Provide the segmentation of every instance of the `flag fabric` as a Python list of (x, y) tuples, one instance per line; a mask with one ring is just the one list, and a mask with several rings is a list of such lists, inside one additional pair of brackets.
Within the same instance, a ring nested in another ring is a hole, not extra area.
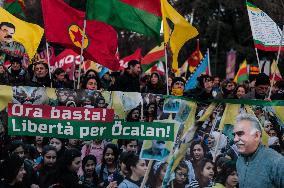
[(188, 61), (183, 62), (185, 63), (178, 69), (178, 71), (174, 74), (178, 77), (182, 76), (182, 74), (186, 74), (188, 71)]
[(65, 49), (65, 50), (55, 57), (54, 61), (50, 61), (50, 68), (52, 73), (56, 68), (61, 68), (65, 71), (69, 70), (67, 69), (72, 69), (75, 63), (75, 67), (76, 65), (80, 65), (80, 56), (79, 54), (74, 52), (73, 50), (69, 49)]
[(260, 68), (259, 68), (261, 73), (264, 73), (269, 76), (270, 75), (270, 71), (271, 63), (269, 60), (265, 59), (264, 60), (260, 60), (259, 65), (260, 63)]
[(160, 74), (160, 75), (164, 75), (165, 74), (165, 70), (163, 61), (158, 61), (157, 63), (145, 72), (146, 71), (142, 70), (147, 74), (153, 74), (151, 73), (156, 72)]
[[(246, 2), (248, 14), (254, 42), (256, 48), (266, 51), (278, 51), (279, 45), (280, 45), (281, 35), (282, 32), (278, 25), (264, 12), (260, 9), (254, 5), (248, 2)], [(284, 49), (284, 47), (281, 47), (282, 52)]]
[[(44, 19), (46, 36), (47, 40), (50, 42), (58, 43), (66, 47), (71, 49), (80, 54), (80, 50), (82, 45), (83, 25), (85, 17), (85, 13), (81, 11), (75, 9), (71, 7), (62, 0), (42, 0), (42, 7)], [(84, 51), (83, 55), (85, 59), (89, 59), (98, 63), (114, 71), (119, 69), (119, 64), (117, 59), (115, 55), (117, 51), (117, 34), (115, 30), (110, 26), (104, 23), (96, 21), (86, 21), (86, 30), (84, 38)]]
[(237, 73), (234, 79), (234, 82), (238, 83), (238, 84), (249, 79), (249, 77), (247, 67), (247, 62), (245, 59), (242, 64), (241, 64)]
[(160, 46), (157, 46), (155, 47), (142, 58), (141, 63), (142, 69), (144, 72), (148, 70), (153, 66), (160, 61), (163, 61), (165, 57), (164, 44), (163, 42)]
[(149, 36), (153, 36), (158, 39), (160, 38), (161, 20), (161, 9), (160, 0), (107, 0), (109, 1), (101, 0), (87, 0), (86, 10), (87, 14), (87, 20), (96, 20), (101, 21), (113, 26), (126, 29)]
[(25, 57), (28, 59), (32, 59), (35, 54), (41, 40), (42, 36), (44, 32), (43, 28), (35, 24), (29, 23), (19, 19), (14, 16), (2, 8), (0, 8), (0, 23), (7, 22), (14, 25), (15, 27), (14, 34), (12, 34), (13, 41), (8, 43), (2, 42), (1, 41), (0, 48), (0, 52), (4, 52), (10, 56)]
[(197, 66), (200, 62), (203, 57), (201, 52), (200, 51), (199, 44), (199, 40), (197, 40), (197, 46), (195, 51), (189, 56), (187, 60), (189, 65), (189, 71), (192, 72), (194, 71)]
[(137, 50), (132, 54), (123, 58), (119, 61), (120, 67), (120, 68), (118, 69), (123, 70), (128, 67), (128, 62), (132, 60), (135, 60), (140, 61), (142, 57), (141, 52), (141, 48), (137, 48), (139, 49), (135, 49)]
[(14, 15), (19, 15), (23, 17), (24, 18), (26, 17), (24, 12), (25, 8), (25, 5), (23, 0), (6, 0), (4, 3), (4, 4), (3, 8), (9, 12), (10, 13)]
[(282, 80), (282, 77), (277, 65), (275, 60), (274, 59), (271, 65), (270, 80), (274, 79), (273, 78), (273, 74), (275, 73), (275, 76), (274, 81), (278, 81)]
[(208, 67), (208, 53), (206, 53), (206, 54), (202, 60), (202, 61), (197, 67), (193, 73), (192, 73), (187, 81), (186, 85), (185, 86), (185, 90), (188, 90), (196, 88), (198, 83), (197, 79), (201, 74), (201, 73), (205, 72), (207, 67)]
[(231, 125), (235, 125), (236, 121), (236, 119), (231, 117), (237, 117), (240, 112), (241, 104), (231, 104), (227, 103), (221, 119), (219, 126), (219, 130), (223, 131), (225, 125), (227, 124)]
[(201, 59), (203, 59), (203, 56), (199, 49), (199, 47), (197, 50), (192, 53), (189, 57), (187, 61), (188, 61), (189, 67), (189, 71), (192, 72), (194, 71), (200, 62)]
[[(189, 40), (197, 36), (198, 32), (196, 28), (191, 25), (169, 4), (167, 0), (161, 0), (162, 12), (163, 23), (164, 41), (170, 48), (171, 51), (173, 55), (172, 69), (175, 71), (179, 68), (178, 59), (179, 52), (185, 43)], [(173, 24), (173, 29), (169, 26)], [(172, 23), (169, 24), (168, 21)], [(182, 61), (181, 64), (183, 63)]]
[(233, 79), (235, 76), (235, 71), (236, 55), (236, 51), (232, 50), (231, 50), (227, 53), (226, 64), (226, 79)]

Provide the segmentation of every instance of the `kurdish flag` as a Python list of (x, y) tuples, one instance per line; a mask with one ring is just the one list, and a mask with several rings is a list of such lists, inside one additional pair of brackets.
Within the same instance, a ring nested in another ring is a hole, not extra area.
[(161, 60), (164, 60), (165, 56), (164, 43), (163, 43), (159, 46), (154, 47), (151, 51), (146, 54), (141, 61), (142, 70), (144, 71), (144, 72), (148, 70), (155, 65)]
[(244, 81), (249, 79), (249, 75), (247, 69), (247, 62), (245, 59), (242, 64), (241, 64), (237, 73), (234, 79), (234, 82), (239, 83), (243, 82)]
[[(169, 4), (167, 0), (161, 0), (162, 12), (163, 21), (164, 41), (167, 45), (169, 45), (171, 51), (173, 55), (172, 69), (175, 71), (181, 66), (183, 62), (178, 63), (178, 58), (179, 52), (185, 43), (189, 40), (195, 37), (199, 34), (196, 28), (194, 27), (185, 20), (183, 16), (182, 16)], [(170, 25), (168, 22), (169, 20), (171, 23)], [(173, 28), (171, 27), (173, 24)]]
[[(246, 4), (249, 17), (250, 24), (254, 41), (255, 47), (261, 50), (268, 51), (278, 51), (278, 48), (280, 44), (281, 36), (282, 31), (281, 30), (275, 22), (264, 12), (263, 11), (252, 4), (248, 2)], [(284, 47), (281, 47), (282, 52), (283, 51)]]
[[(48, 41), (60, 44), (67, 48), (69, 48), (73, 50), (79, 54), (82, 46), (83, 30), (84, 21), (85, 17), (85, 12), (80, 11), (71, 7), (62, 0), (42, 0), (42, 8), (45, 26), (45, 35)], [(114, 71), (119, 70), (119, 65), (118, 61), (116, 57), (117, 47), (117, 34), (115, 30), (110, 26), (104, 23), (96, 21), (91, 20), (87, 20), (86, 23), (86, 31), (85, 31), (83, 47), (84, 49), (83, 54), (84, 58), (94, 61)]]
[(162, 21), (161, 14), (161, 9), (160, 0), (106, 0), (108, 1), (102, 0), (87, 0), (86, 11), (86, 16), (88, 20), (96, 20), (101, 21), (113, 26), (126, 29), (149, 36), (153, 36), (159, 39), (160, 37), (161, 19)]
[[(28, 59), (32, 59), (35, 54), (41, 40), (42, 36), (44, 32), (43, 28), (35, 24), (29, 23), (21, 20), (17, 18), (2, 8), (0, 8), (0, 23), (9, 23), (9, 24), (10, 26), (5, 26), (7, 29), (7, 27), (13, 30), (15, 32), (8, 33), (6, 32), (7, 37), (11, 36), (13, 40), (7, 45), (0, 45), (0, 52), (4, 52), (8, 55), (22, 58), (23, 57), (27, 57)], [(14, 28), (9, 27), (13, 24)], [(1, 28), (2, 29), (3, 25)]]
[(24, 12), (25, 8), (25, 5), (24, 0), (6, 0), (4, 3), (4, 4), (3, 8), (9, 12), (10, 13), (14, 15), (19, 15), (23, 17), (24, 18), (26, 17)]

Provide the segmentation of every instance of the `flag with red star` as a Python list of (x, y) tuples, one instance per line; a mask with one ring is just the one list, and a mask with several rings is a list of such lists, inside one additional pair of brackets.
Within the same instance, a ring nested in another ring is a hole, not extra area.
[(80, 50), (83, 45), (84, 50), (83, 53), (84, 58), (94, 61), (114, 71), (119, 70), (119, 63), (116, 57), (117, 47), (118, 40), (116, 31), (110, 26), (102, 22), (94, 21), (87, 20), (86, 25), (86, 29), (83, 42), (82, 44), (83, 32), (83, 28), (85, 16), (85, 12), (80, 11), (71, 7), (62, 0), (42, 0), (42, 8), (44, 20), (45, 35), (48, 41), (60, 44), (68, 48), (72, 49), (76, 52), (80, 54)]

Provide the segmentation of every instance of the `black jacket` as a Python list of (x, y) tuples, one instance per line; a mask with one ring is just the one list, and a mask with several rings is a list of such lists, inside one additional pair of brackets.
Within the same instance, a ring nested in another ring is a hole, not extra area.
[(118, 77), (116, 81), (115, 82), (114, 87), (112, 89), (115, 91), (135, 92), (140, 92), (140, 87), (139, 76), (135, 77), (125, 72), (122, 76)]

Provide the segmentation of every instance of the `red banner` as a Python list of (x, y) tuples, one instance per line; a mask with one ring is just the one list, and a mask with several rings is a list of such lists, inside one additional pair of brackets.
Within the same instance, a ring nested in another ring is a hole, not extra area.
[(76, 64), (74, 65), (80, 65), (80, 55), (76, 53), (72, 50), (71, 49), (67, 49), (65, 50), (57, 56), (56, 57), (54, 61), (50, 64), (50, 67), (52, 72), (57, 68), (63, 68), (66, 72), (69, 68), (71, 70), (74, 63)]
[(16, 116), (24, 118), (26, 117), (29, 118), (42, 118), (49, 119), (72, 120), (87, 121), (100, 122), (113, 122), (114, 114), (114, 110), (112, 109), (98, 108), (90, 108), (76, 107), (54, 106), (41, 105), (21, 104), (13, 104), (9, 103), (8, 106), (8, 115), (11, 116)]

